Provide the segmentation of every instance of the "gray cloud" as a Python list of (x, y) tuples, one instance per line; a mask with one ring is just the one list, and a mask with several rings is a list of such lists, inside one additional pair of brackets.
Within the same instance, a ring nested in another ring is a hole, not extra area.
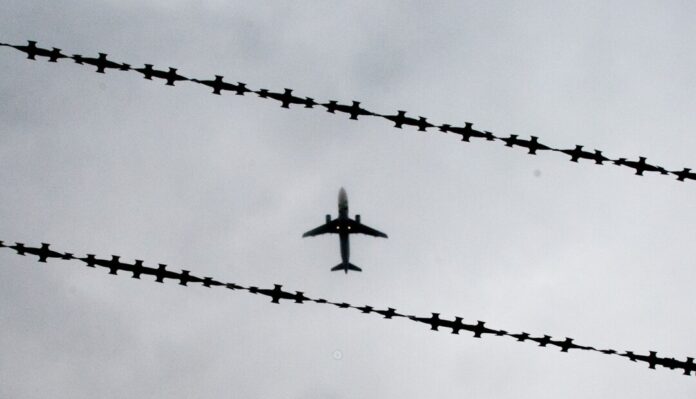
[[(568, 163), (561, 154), (528, 155), (497, 143), (459, 143), (455, 137), (397, 129), (377, 117), (353, 121), (318, 110), (286, 110), (254, 96), (211, 96), (205, 88), (183, 82), (172, 88), (118, 70), (102, 76), (76, 64), (25, 61), (19, 52), (2, 47), (0, 179), (1, 240), (53, 243), (57, 249), (165, 263), (234, 282), (267, 286), (276, 283), (320, 297), (395, 308), (426, 315), (434, 311), (487, 322), (494, 327), (577, 339), (578, 343), (678, 356), (694, 355), (690, 332), (696, 320), (689, 304), (696, 276), (690, 254), (695, 186), (658, 176), (634, 177), (627, 168)], [(641, 156), (675, 170), (692, 164), (694, 114), (691, 6), (676, 2), (561, 5), (554, 3), (310, 3), (294, 4), (227, 2), (187, 3), (5, 1), (0, 41), (18, 43), (30, 38), (73, 54), (95, 55), (100, 50), (128, 63), (178, 67), (184, 75), (208, 79), (217, 73), (255, 88), (290, 89), (318, 100), (359, 100), (380, 113), (404, 109), (438, 123), (470, 123), (503, 136), (535, 134), (552, 146), (597, 148), (612, 156)], [(588, 397), (691, 397), (690, 380), (678, 373), (593, 354), (558, 352), (494, 337), (477, 340), (316, 305), (268, 304), (262, 297), (115, 277), (68, 262), (55, 261), (45, 265), (0, 250), (0, 382), (1, 397), (337, 397)], [(338, 244), (331, 238), (300, 239), (300, 234), (334, 213), (338, 187), (347, 187), (352, 211), (390, 235), (389, 240), (354, 239), (352, 259), (365, 273), (346, 277), (328, 272), (338, 260)]]

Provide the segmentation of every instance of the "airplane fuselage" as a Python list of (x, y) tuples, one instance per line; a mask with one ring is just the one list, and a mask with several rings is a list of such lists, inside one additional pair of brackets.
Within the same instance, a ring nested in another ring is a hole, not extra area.
[(348, 264), (350, 255), (349, 232), (350, 226), (346, 223), (340, 223), (342, 221), (349, 221), (348, 210), (348, 202), (347, 195), (344, 189), (341, 189), (339, 193), (338, 204), (338, 217), (339, 223), (337, 228), (339, 232), (340, 251), (343, 264)]

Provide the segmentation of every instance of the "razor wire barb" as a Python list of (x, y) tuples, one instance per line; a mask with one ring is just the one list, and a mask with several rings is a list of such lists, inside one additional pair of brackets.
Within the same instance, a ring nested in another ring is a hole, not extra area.
[(38, 47), (35, 41), (28, 41), (28, 45), (12, 45), (0, 42), (0, 46), (10, 47), (26, 53), (28, 59), (34, 60), (38, 57), (47, 58), (49, 62), (56, 62), (60, 59), (71, 59), (81, 65), (90, 65), (96, 67), (96, 72), (103, 73), (108, 69), (139, 72), (146, 79), (151, 80), (155, 78), (167, 81), (165, 85), (174, 86), (177, 81), (189, 81), (212, 88), (212, 93), (219, 95), (224, 91), (230, 91), (241, 96), (247, 93), (256, 93), (260, 98), (274, 100), (280, 102), (282, 108), (288, 108), (292, 105), (299, 105), (305, 108), (324, 107), (329, 114), (338, 112), (348, 114), (350, 119), (357, 120), (359, 116), (369, 116), (382, 118), (393, 122), (395, 128), (401, 129), (404, 125), (414, 127), (423, 133), (433, 128), (442, 133), (453, 133), (461, 136), (461, 141), (469, 142), (471, 138), (483, 139), (490, 142), (501, 141), (508, 147), (519, 147), (527, 150), (527, 154), (534, 155), (539, 151), (549, 151), (562, 153), (568, 156), (571, 162), (578, 162), (582, 158), (600, 165), (607, 163), (633, 169), (636, 175), (642, 176), (646, 172), (660, 173), (662, 175), (675, 175), (678, 181), (696, 180), (696, 173), (687, 168), (680, 170), (668, 170), (661, 166), (648, 163), (646, 157), (640, 156), (637, 161), (626, 158), (614, 159), (607, 157), (599, 150), (587, 151), (582, 144), (566, 149), (552, 147), (541, 143), (535, 135), (526, 140), (514, 134), (506, 138), (498, 136), (491, 132), (474, 129), (472, 123), (466, 121), (464, 126), (454, 126), (450, 124), (437, 125), (429, 122), (426, 117), (408, 117), (406, 111), (400, 110), (395, 114), (383, 114), (364, 109), (359, 101), (352, 101), (352, 104), (341, 104), (334, 99), (324, 103), (318, 102), (309, 97), (299, 97), (293, 94), (293, 90), (287, 88), (282, 92), (274, 92), (267, 89), (251, 90), (244, 82), (227, 83), (222, 75), (215, 75), (214, 79), (208, 80), (189, 78), (179, 74), (177, 68), (171, 67), (167, 70), (155, 69), (152, 64), (146, 64), (141, 68), (133, 68), (130, 64), (114, 62), (108, 59), (106, 53), (99, 53), (98, 57), (88, 57), (76, 54), (71, 56), (63, 54), (59, 48), (46, 49)]
[(30, 255), (38, 257), (39, 262), (46, 263), (48, 259), (78, 260), (91, 268), (101, 267), (108, 270), (109, 274), (118, 275), (119, 271), (130, 273), (132, 278), (139, 279), (143, 276), (153, 276), (156, 283), (174, 282), (187, 287), (191, 282), (207, 287), (221, 287), (236, 291), (269, 297), (272, 303), (287, 301), (301, 304), (308, 302), (333, 306), (340, 309), (354, 309), (363, 314), (379, 314), (385, 319), (402, 319), (428, 325), (432, 331), (438, 331), (442, 328), (447, 329), (453, 334), (465, 331), (471, 333), (475, 339), (488, 335), (512, 338), (519, 342), (529, 341), (537, 343), (539, 347), (558, 347), (562, 353), (572, 350), (582, 350), (623, 357), (633, 362), (644, 362), (653, 370), (657, 365), (674, 370), (682, 370), (684, 375), (690, 376), (692, 372), (696, 372), (696, 364), (691, 356), (682, 361), (671, 357), (659, 357), (655, 351), (651, 351), (646, 355), (637, 354), (632, 351), (619, 352), (613, 349), (602, 349), (576, 344), (573, 338), (555, 339), (547, 334), (537, 338), (526, 332), (514, 333), (486, 326), (486, 322), (465, 323), (460, 316), (453, 319), (441, 318), (440, 313), (433, 313), (429, 316), (419, 316), (398, 312), (395, 308), (379, 309), (369, 305), (358, 306), (345, 302), (334, 302), (326, 299), (308, 297), (303, 291), (285, 291), (282, 284), (274, 284), (273, 288), (264, 288), (253, 286), (245, 286), (230, 282), (223, 282), (212, 277), (201, 277), (194, 275), (188, 270), (175, 271), (167, 269), (167, 265), (159, 264), (155, 267), (146, 266), (142, 260), (136, 260), (132, 263), (123, 262), (120, 256), (112, 255), (110, 259), (101, 259), (92, 254), (81, 257), (65, 252), (59, 252), (50, 248), (50, 244), (43, 243), (38, 247), (32, 247), (18, 242), (10, 246), (0, 240), (0, 248), (9, 248), (23, 256)]

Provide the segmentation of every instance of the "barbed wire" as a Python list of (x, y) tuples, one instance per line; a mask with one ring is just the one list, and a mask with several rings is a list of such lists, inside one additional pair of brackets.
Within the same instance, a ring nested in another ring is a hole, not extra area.
[(167, 269), (167, 265), (159, 264), (155, 267), (146, 266), (142, 260), (136, 260), (132, 263), (123, 262), (120, 256), (112, 255), (110, 259), (101, 259), (92, 254), (81, 257), (65, 252), (59, 252), (50, 248), (50, 244), (43, 243), (38, 247), (31, 247), (19, 242), (8, 246), (4, 241), (0, 241), (0, 248), (8, 248), (23, 256), (30, 255), (38, 257), (38, 261), (46, 263), (48, 259), (77, 260), (92, 268), (100, 267), (108, 270), (109, 274), (117, 275), (121, 272), (129, 273), (132, 278), (139, 279), (143, 276), (152, 276), (157, 283), (175, 282), (183, 286), (196, 283), (206, 287), (223, 287), (231, 290), (269, 297), (272, 303), (278, 304), (282, 301), (286, 301), (301, 304), (308, 302), (333, 306), (340, 309), (357, 309), (363, 314), (374, 314), (381, 315), (383, 319), (402, 319), (428, 325), (432, 331), (448, 330), (453, 334), (458, 334), (462, 331), (472, 333), (474, 338), (481, 338), (486, 335), (514, 338), (518, 342), (532, 341), (537, 343), (539, 347), (555, 346), (562, 352), (577, 350), (591, 351), (607, 355), (624, 357), (633, 362), (645, 362), (651, 370), (659, 366), (673, 370), (682, 370), (684, 375), (691, 375), (696, 369), (693, 357), (687, 357), (684, 361), (669, 357), (659, 357), (656, 351), (650, 351), (648, 355), (637, 354), (632, 351), (621, 352), (614, 349), (602, 349), (576, 344), (573, 338), (555, 339), (548, 335), (536, 337), (526, 332), (518, 333), (511, 333), (505, 330), (488, 327), (484, 321), (476, 321), (476, 323), (465, 323), (460, 316), (453, 319), (442, 318), (440, 313), (431, 313), (430, 317), (413, 315), (397, 311), (395, 308), (379, 309), (369, 305), (358, 306), (345, 302), (335, 302), (326, 299), (308, 297), (303, 291), (285, 291), (282, 284), (274, 284), (273, 288), (262, 288), (254, 286), (246, 286), (230, 282), (223, 282), (211, 277), (201, 277), (194, 275), (188, 270), (175, 271)]
[(341, 104), (336, 100), (320, 103), (309, 97), (299, 97), (293, 94), (293, 90), (285, 88), (283, 92), (273, 92), (267, 89), (252, 90), (244, 82), (231, 83), (224, 81), (223, 75), (216, 75), (214, 80), (206, 80), (186, 77), (177, 73), (178, 69), (171, 67), (166, 71), (157, 69), (151, 64), (146, 64), (141, 68), (132, 68), (130, 64), (114, 62), (108, 59), (106, 53), (99, 53), (98, 57), (87, 57), (76, 54), (71, 56), (63, 54), (61, 49), (55, 48), (49, 49), (37, 47), (36, 41), (28, 41), (28, 45), (15, 45), (0, 43), (0, 46), (11, 47), (27, 54), (27, 58), (34, 60), (38, 57), (47, 58), (49, 62), (56, 62), (61, 59), (73, 59), (77, 64), (95, 66), (98, 73), (104, 73), (108, 69), (124, 71), (137, 71), (147, 80), (160, 79), (166, 81), (166, 85), (173, 86), (180, 81), (187, 81), (213, 88), (213, 94), (219, 95), (224, 91), (229, 91), (241, 96), (247, 93), (256, 93), (260, 98), (278, 101), (283, 108), (288, 108), (292, 105), (300, 105), (306, 108), (325, 107), (327, 112), (334, 114), (338, 112), (349, 115), (350, 119), (357, 120), (359, 116), (379, 117), (394, 122), (394, 127), (401, 129), (404, 125), (416, 127), (420, 131), (425, 132), (429, 129), (443, 133), (453, 133), (461, 136), (461, 141), (469, 142), (471, 138), (479, 138), (489, 142), (498, 141), (504, 142), (506, 147), (519, 147), (527, 150), (529, 155), (536, 155), (538, 151), (548, 151), (562, 153), (570, 157), (569, 161), (578, 163), (580, 159), (590, 160), (599, 165), (610, 164), (635, 169), (635, 174), (641, 176), (647, 172), (659, 173), (663, 175), (675, 175), (678, 181), (696, 180), (696, 173), (687, 168), (680, 170), (669, 170), (661, 166), (649, 164), (646, 157), (642, 156), (633, 161), (625, 157), (614, 159), (605, 156), (601, 150), (585, 151), (583, 145), (577, 145), (571, 149), (556, 148), (540, 143), (537, 136), (530, 136), (530, 139), (523, 139), (516, 135), (505, 137), (498, 136), (489, 131), (476, 130), (469, 121), (463, 127), (446, 124), (439, 125), (428, 122), (427, 118), (421, 116), (417, 118), (406, 116), (407, 112), (402, 110), (393, 115), (377, 113), (363, 108), (360, 101), (353, 101), (351, 105)]

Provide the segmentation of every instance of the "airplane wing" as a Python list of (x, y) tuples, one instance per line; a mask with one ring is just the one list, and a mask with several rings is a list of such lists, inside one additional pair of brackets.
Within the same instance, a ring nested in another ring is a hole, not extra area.
[(352, 221), (351, 226), (351, 233), (358, 233), (378, 237), (389, 238), (386, 234), (365, 225), (356, 221)]
[(328, 233), (336, 233), (336, 220), (332, 221), (324, 224), (311, 230), (304, 233), (302, 237), (310, 237)]

